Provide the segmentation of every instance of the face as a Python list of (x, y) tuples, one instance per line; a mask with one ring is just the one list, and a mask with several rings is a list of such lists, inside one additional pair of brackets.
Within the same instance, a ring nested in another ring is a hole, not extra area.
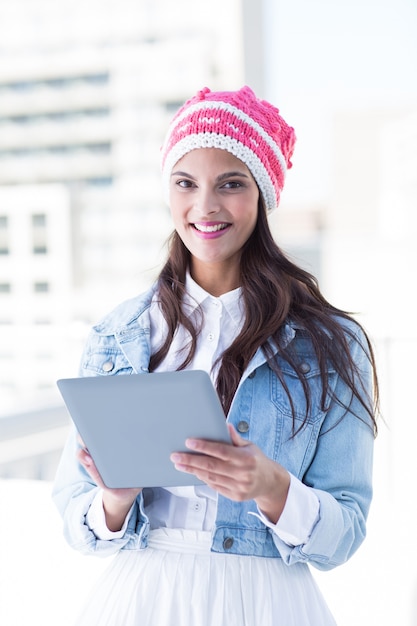
[(173, 168), (170, 181), (170, 208), (176, 231), (191, 254), (191, 273), (194, 279), (204, 287), (205, 277), (217, 275), (217, 280), (227, 277), (230, 283), (233, 278), (238, 281), (241, 250), (253, 231), (257, 220), (259, 192), (256, 183), (246, 165), (227, 151), (214, 148), (202, 148), (193, 150), (180, 159)]

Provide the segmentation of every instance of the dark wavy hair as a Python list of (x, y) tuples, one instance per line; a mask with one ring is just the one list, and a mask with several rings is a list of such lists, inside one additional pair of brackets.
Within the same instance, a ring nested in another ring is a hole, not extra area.
[[(377, 431), (376, 418), (378, 407), (378, 386), (373, 348), (368, 337), (363, 330), (366, 345), (362, 346), (372, 364), (373, 378), (372, 398), (361, 382), (362, 377), (350, 353), (349, 342), (358, 338), (351, 325), (342, 324), (342, 319), (349, 320), (360, 326), (348, 313), (332, 306), (322, 295), (315, 277), (292, 262), (279, 247), (274, 240), (270, 230), (263, 202), (260, 196), (256, 227), (242, 250), (240, 269), (240, 281), (246, 314), (241, 332), (220, 357), (217, 381), (217, 392), (227, 415), (242, 375), (258, 348), (262, 349), (269, 365), (281, 381), (288, 396), (293, 416), (293, 436), (303, 427), (308, 417), (311, 404), (311, 396), (306, 377), (294, 351), (284, 343), (282, 329), (289, 320), (302, 328), (311, 341), (319, 366), (322, 384), (321, 395), (321, 409), (327, 411), (326, 404), (330, 398), (343, 405), (347, 412), (351, 408), (332, 396), (329, 384), (328, 369), (329, 362), (351, 391), (351, 400), (357, 398), (369, 416), (369, 420), (358, 417), (372, 426), (375, 436)], [(197, 338), (201, 329), (202, 315), (196, 327), (183, 311), (182, 303), (185, 292), (185, 276), (190, 263), (190, 254), (175, 230), (169, 238), (169, 256), (158, 278), (158, 289), (160, 306), (168, 326), (168, 331), (163, 345), (151, 356), (150, 371), (154, 371), (167, 354), (178, 326), (182, 325), (189, 332), (190, 340), (183, 350), (184, 358), (178, 369), (183, 369), (191, 362), (196, 350)], [(292, 366), (301, 382), (306, 400), (306, 417), (299, 427), (295, 428), (295, 408), (288, 388), (271, 344), (275, 345), (280, 355)]]

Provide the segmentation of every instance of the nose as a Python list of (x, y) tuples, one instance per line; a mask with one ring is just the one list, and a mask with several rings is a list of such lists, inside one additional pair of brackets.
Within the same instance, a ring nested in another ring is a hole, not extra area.
[(195, 200), (195, 209), (197, 210), (200, 217), (204, 217), (211, 216), (217, 213), (221, 209), (219, 199), (216, 193), (212, 190), (210, 188), (200, 187), (196, 195)]

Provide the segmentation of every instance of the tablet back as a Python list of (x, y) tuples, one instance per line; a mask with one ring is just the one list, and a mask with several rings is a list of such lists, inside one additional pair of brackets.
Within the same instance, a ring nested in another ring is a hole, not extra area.
[(165, 487), (203, 484), (193, 475), (176, 470), (169, 457), (172, 452), (186, 450), (184, 442), (187, 437), (224, 441), (230, 441), (223, 410), (209, 375), (200, 369), (186, 371), (64, 379), (58, 380), (57, 384), (72, 419), (95, 463), (105, 484), (111, 488), (134, 487)]

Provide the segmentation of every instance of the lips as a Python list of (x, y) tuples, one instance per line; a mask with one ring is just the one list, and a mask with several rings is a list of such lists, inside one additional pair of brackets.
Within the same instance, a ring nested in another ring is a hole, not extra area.
[(205, 233), (215, 233), (223, 230), (227, 228), (227, 227), (231, 225), (227, 223), (195, 223), (194, 222), (193, 227), (200, 232)]

